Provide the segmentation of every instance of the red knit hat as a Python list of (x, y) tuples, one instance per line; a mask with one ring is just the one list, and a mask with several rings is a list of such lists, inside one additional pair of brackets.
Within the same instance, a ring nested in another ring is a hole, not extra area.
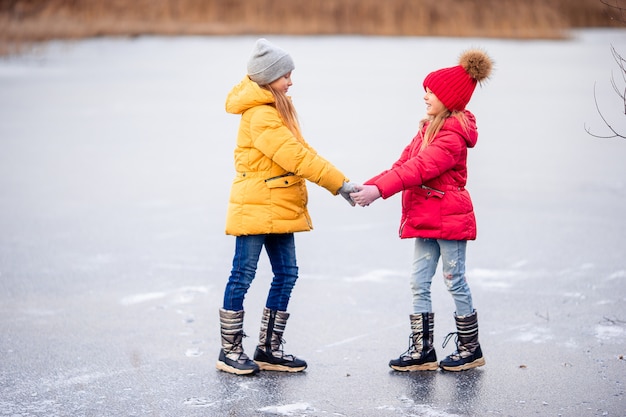
[(423, 83), (424, 89), (429, 88), (435, 95), (446, 107), (449, 111), (459, 111), (464, 109), (470, 100), (475, 88), (477, 84), (488, 78), (491, 73), (492, 65), (492, 61), (488, 55), (481, 50), (475, 49), (464, 51), (459, 60), (459, 65), (434, 71), (427, 75)]

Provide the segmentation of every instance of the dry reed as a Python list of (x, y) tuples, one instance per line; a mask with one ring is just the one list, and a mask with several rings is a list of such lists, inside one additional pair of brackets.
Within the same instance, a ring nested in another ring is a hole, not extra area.
[(606, 5), (599, 0), (303, 0), (27, 0), (0, 0), (0, 45), (4, 45), (5, 52), (23, 43), (44, 41), (52, 39), (70, 39), (101, 36), (137, 36), (146, 34), (185, 35), (287, 34), (300, 35), (317, 35), (346, 34), (404, 36), (435, 36), (525, 38), (560, 38), (570, 27), (594, 27), (615, 25), (608, 14)]

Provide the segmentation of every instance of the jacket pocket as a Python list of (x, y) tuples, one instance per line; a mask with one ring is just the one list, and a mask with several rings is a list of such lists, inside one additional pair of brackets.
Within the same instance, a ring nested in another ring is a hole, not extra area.
[(419, 187), (415, 188), (415, 194), (422, 197), (427, 199), (432, 198), (442, 199), (444, 197), (445, 193), (445, 192), (440, 190), (423, 185)]
[(271, 189), (274, 188), (285, 188), (299, 183), (302, 181), (302, 177), (292, 174), (287, 175), (279, 176), (271, 178), (264, 180), (267, 187)]

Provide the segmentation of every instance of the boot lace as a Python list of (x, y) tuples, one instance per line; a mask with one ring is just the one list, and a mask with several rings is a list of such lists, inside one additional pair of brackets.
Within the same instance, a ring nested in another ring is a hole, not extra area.
[[(230, 349), (224, 352), (226, 356), (233, 354), (238, 354), (236, 361), (241, 362), (249, 361), (249, 357), (245, 353), (243, 349), (243, 339), (248, 337), (243, 331), (232, 341)], [(228, 339), (222, 338), (225, 340), (228, 342)]]
[(410, 334), (409, 337), (408, 349), (403, 353), (399, 356), (404, 357), (414, 358), (413, 357), (413, 353), (416, 353), (417, 349), (415, 348), (414, 339), (412, 334)]
[(279, 341), (280, 342), (277, 348), (278, 349), (275, 349), (271, 348), (271, 352), (272, 356), (286, 360), (291, 361), (295, 360), (295, 356), (291, 354), (285, 354), (283, 349), (283, 345), (287, 342), (286, 341), (285, 339), (281, 337)]
[(458, 336), (458, 332), (451, 332), (446, 335), (442, 344), (442, 348), (445, 348), (448, 343), (452, 338), (453, 336), (455, 337), (454, 341), (456, 346), (456, 351), (449, 356), (456, 359), (468, 356), (471, 352), (464, 346), (459, 344)]
[(452, 337), (452, 336), (456, 336), (455, 339), (455, 343), (458, 350), (459, 345), (458, 344), (458, 333), (456, 332), (451, 332), (447, 334), (442, 344), (442, 348), (445, 348)]

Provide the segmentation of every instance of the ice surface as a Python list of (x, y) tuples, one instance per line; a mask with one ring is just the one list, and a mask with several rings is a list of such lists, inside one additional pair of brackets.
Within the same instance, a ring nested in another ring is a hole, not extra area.
[[(626, 45), (625, 30), (583, 30), (564, 41), (433, 38), (356, 37), (269, 37), (292, 54), (296, 64), (291, 91), (307, 141), (357, 183), (390, 166), (413, 135), (424, 112), (422, 80), (432, 70), (455, 64), (461, 50), (482, 46), (496, 61), (492, 79), (475, 92), (469, 107), (477, 116), (480, 138), (469, 156), (469, 185), (478, 218), (478, 239), (468, 246), (468, 275), (479, 317), (486, 367), (467, 373), (398, 374), (389, 370), (386, 362), (406, 350), (411, 303), (408, 282), (413, 243), (396, 237), (401, 207), (398, 196), (359, 209), (311, 184), (309, 207), (316, 230), (296, 236), (301, 277), (292, 297), (285, 349), (308, 360), (307, 372), (294, 375), (265, 373), (253, 378), (234, 377), (214, 370), (220, 342), (217, 315), (232, 256), (232, 239), (223, 233), (238, 118), (223, 111), (226, 92), (242, 78), (255, 37), (123, 38), (51, 43), (34, 54), (0, 59), (0, 415), (75, 416), (217, 416), (232, 415), (357, 416), (620, 415), (624, 409), (624, 347), (626, 343), (626, 219), (626, 139), (595, 139), (584, 131), (608, 133), (594, 106), (594, 90), (600, 108), (616, 129), (626, 133), (623, 104), (611, 87), (611, 76), (620, 74), (609, 47)], [(246, 300), (246, 349), (252, 354), (271, 273), (264, 258)], [(450, 353), (438, 347), (453, 325), (453, 305), (438, 274), (433, 283), (433, 301), (437, 312), (435, 340), (440, 358)]]

